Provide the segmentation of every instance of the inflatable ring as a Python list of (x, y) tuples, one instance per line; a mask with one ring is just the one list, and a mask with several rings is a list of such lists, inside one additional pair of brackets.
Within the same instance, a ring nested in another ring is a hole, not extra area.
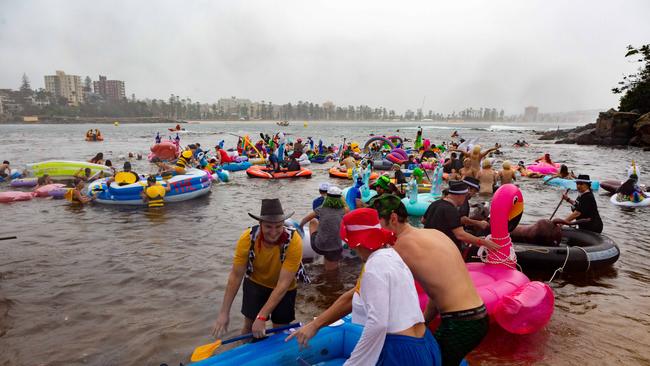
[(380, 141), (384, 143), (389, 145), (391, 149), (395, 149), (395, 145), (389, 140), (383, 137), (377, 136), (375, 136), (366, 141), (364, 145), (363, 151), (368, 153), (368, 147), (374, 142)]

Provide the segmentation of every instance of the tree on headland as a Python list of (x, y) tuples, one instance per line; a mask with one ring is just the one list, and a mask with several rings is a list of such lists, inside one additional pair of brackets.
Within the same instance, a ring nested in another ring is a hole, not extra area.
[(21, 85), (19, 89), (20, 92), (25, 95), (33, 93), (32, 92), (32, 91), (29, 79), (25, 73), (23, 73), (21, 83)]
[(625, 57), (632, 57), (636, 59), (634, 62), (639, 62), (643, 64), (637, 69), (637, 73), (624, 76), (618, 87), (612, 89), (613, 94), (623, 94), (620, 99), (619, 111), (627, 112), (635, 110), (642, 114), (650, 112), (650, 44), (646, 44), (638, 48), (628, 45)]

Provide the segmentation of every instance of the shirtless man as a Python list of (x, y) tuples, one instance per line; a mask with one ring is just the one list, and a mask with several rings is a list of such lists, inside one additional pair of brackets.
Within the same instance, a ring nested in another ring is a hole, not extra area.
[[(394, 247), (411, 271), (413, 275), (429, 296), (429, 302), (424, 315), (425, 321), (430, 322), (439, 312), (442, 320), (434, 336), (440, 345), (443, 366), (459, 364), (466, 354), (478, 345), (487, 333), (489, 325), (486, 309), (473, 284), (460, 253), (452, 241), (442, 233), (436, 230), (414, 228), (409, 224), (406, 209), (399, 198), (391, 195), (374, 201), (373, 206), (379, 213), (381, 226), (396, 233), (397, 239)], [(330, 324), (351, 312), (354, 288), (341, 295), (326, 311), (286, 339), (295, 338), (301, 346), (306, 346), (309, 339), (313, 337), (319, 329)]]
[(343, 154), (344, 158), (340, 163), (340, 170), (345, 172), (356, 167), (356, 162), (354, 158), (350, 154), (349, 150), (346, 150)]
[[(471, 168), (470, 174), (464, 176), (471, 176), (478, 179), (478, 174), (481, 168), (481, 161), (489, 154), (494, 151), (498, 150), (502, 146), (497, 143), (494, 147), (484, 151), (481, 151), (481, 145), (475, 145), (472, 150), (468, 155), (470, 160), (470, 170)], [(454, 149), (449, 151), (463, 152), (462, 151)]]
[(505, 160), (502, 164), (502, 170), (499, 171), (498, 175), (501, 185), (512, 183), (517, 180), (516, 179), (515, 170), (512, 169), (512, 166), (510, 162), (510, 161)]

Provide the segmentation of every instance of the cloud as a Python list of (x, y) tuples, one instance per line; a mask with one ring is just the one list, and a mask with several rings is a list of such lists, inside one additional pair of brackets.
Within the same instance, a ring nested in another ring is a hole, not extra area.
[(399, 110), (419, 108), (424, 97), (426, 111), (449, 112), (471, 106), (504, 108), (510, 113), (520, 113), (525, 105), (537, 105), (545, 112), (616, 106), (617, 97), (609, 92), (624, 73), (635, 70), (623, 57), (626, 45), (648, 42), (650, 3), (642, 0), (622, 3), (602, 1), (463, 1), (440, 4), (428, 1), (385, 2), (379, 1), (137, 1), (3, 1), (0, 7), (0, 86), (17, 88), (25, 71), (35, 87), (43, 87), (43, 76), (59, 69), (96, 79), (98, 74), (126, 81), (127, 94), (135, 93), (137, 97), (166, 98), (172, 93), (208, 103), (231, 95), (281, 103), (307, 100), (320, 103), (329, 99), (340, 105), (365, 104)]

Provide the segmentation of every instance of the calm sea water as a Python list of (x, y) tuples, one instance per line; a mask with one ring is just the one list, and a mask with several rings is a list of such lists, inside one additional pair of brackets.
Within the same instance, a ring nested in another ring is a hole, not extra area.
[[(320, 182), (329, 181), (344, 187), (347, 182), (328, 178), (328, 165), (312, 165), (313, 179), (268, 181), (247, 178), (244, 172), (233, 173), (231, 182), (214, 186), (210, 195), (195, 200), (166, 206), (162, 213), (152, 214), (143, 209), (94, 205), (73, 208), (64, 201), (41, 199), (0, 206), (2, 236), (17, 235), (18, 240), (0, 241), (0, 365), (153, 365), (186, 363), (194, 347), (212, 341), (209, 335), (223, 295), (236, 239), (252, 221), (246, 213), (259, 211), (260, 198), (280, 197), (286, 210), (295, 211), (297, 220), (308, 213)], [(650, 255), (647, 225), (650, 210), (623, 209), (610, 204), (607, 196), (596, 195), (606, 232), (621, 248), (621, 259), (607, 271), (558, 277), (552, 284), (556, 297), (555, 313), (547, 328), (531, 336), (514, 336), (494, 328), (484, 343), (469, 358), (473, 365), (650, 364), (650, 270), (646, 260)], [(88, 160), (99, 151), (120, 167), (129, 151), (147, 154), (156, 131), (164, 132), (169, 126), (148, 124), (146, 125), (0, 125), (0, 158), (22, 168), (27, 163), (51, 159)], [(536, 140), (531, 131), (558, 127), (554, 125), (487, 123), (445, 124), (423, 123), (425, 137), (437, 142), (447, 140), (454, 129), (466, 138), (479, 137), (483, 145), (504, 144), (502, 159), (529, 161), (547, 151), (557, 160), (567, 164), (577, 173), (585, 173), (596, 179), (624, 178), (628, 162), (634, 158), (641, 167), (650, 167), (650, 154), (640, 150), (553, 144)], [(370, 133), (414, 137), (417, 123), (367, 123), (311, 122), (307, 127), (295, 122), (283, 129), (293, 138), (311, 136), (338, 145), (344, 137), (363, 144)], [(354, 283), (360, 264), (348, 261), (344, 263), (338, 276), (323, 276), (320, 262), (309, 265), (315, 284), (300, 288), (297, 305), (299, 320), (308, 321)], [(183, 125), (189, 132), (181, 135), (183, 144), (198, 142), (204, 147), (213, 146), (223, 138), (230, 147), (241, 134), (273, 133), (281, 128), (270, 122), (240, 123), (215, 122)], [(562, 192), (533, 179), (519, 182), (525, 198), (524, 224), (550, 216)], [(90, 128), (101, 128), (107, 141), (97, 143), (84, 142), (84, 132)], [(241, 324), (239, 296), (231, 313), (231, 334), (236, 334)], [(134, 169), (142, 174), (152, 172), (151, 164), (133, 159)], [(526, 139), (532, 145), (524, 150), (509, 147), (517, 139)], [(569, 214), (568, 205), (562, 206), (559, 215)], [(551, 275), (537, 275), (539, 280), (548, 280)]]

